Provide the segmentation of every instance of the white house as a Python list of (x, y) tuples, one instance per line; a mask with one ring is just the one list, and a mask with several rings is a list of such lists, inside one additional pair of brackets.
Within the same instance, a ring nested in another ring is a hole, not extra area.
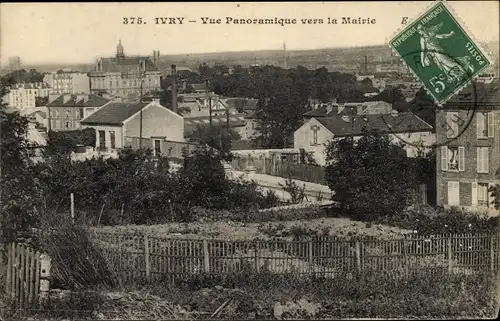
[(171, 110), (159, 104), (159, 100), (154, 100), (149, 103), (132, 103), (112, 102), (104, 106), (94, 113), (81, 121), (82, 128), (94, 128), (96, 132), (96, 149), (99, 151), (105, 151), (112, 152), (127, 146), (136, 149), (140, 147), (153, 149), (154, 155), (165, 155), (175, 157), (180, 157), (182, 153), (182, 148), (185, 144), (184, 135), (184, 118)]
[(294, 132), (294, 149), (303, 149), (307, 152), (312, 154), (316, 161), (320, 165), (326, 165), (326, 159), (325, 148), (329, 142), (337, 138), (341, 138), (352, 135), (357, 139), (361, 138), (363, 134), (363, 129), (372, 130), (389, 134), (394, 143), (401, 142), (404, 146), (408, 157), (414, 157), (418, 150), (417, 145), (429, 146), (435, 142), (435, 135), (432, 133), (433, 127), (411, 112), (398, 113), (394, 112), (389, 114), (346, 115), (333, 115), (325, 117), (313, 117), (309, 119), (298, 129)]

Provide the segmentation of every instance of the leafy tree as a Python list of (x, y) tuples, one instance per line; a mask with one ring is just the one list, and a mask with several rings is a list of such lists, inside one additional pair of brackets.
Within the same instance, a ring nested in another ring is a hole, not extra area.
[[(17, 112), (6, 112), (6, 105), (2, 100), (0, 111), (0, 130), (1, 134), (0, 145), (0, 154), (1, 158), (0, 169), (0, 203), (1, 221), (0, 242), (8, 242), (27, 235), (31, 230), (37, 224), (39, 216), (36, 208), (40, 205), (39, 182), (36, 178), (36, 173), (33, 161), (30, 156), (30, 151), (34, 146), (29, 142), (27, 137), (28, 131), (28, 120)], [(9, 92), (3, 85), (1, 91), (2, 98)]]
[(77, 145), (90, 146), (95, 146), (95, 130), (91, 128), (86, 128), (88, 129), (69, 131), (49, 131), (49, 139), (47, 148), (45, 153), (54, 154), (69, 154), (72, 152), (76, 151)]
[(410, 103), (410, 111), (411, 111), (429, 124), (434, 127), (436, 122), (436, 114), (437, 106), (434, 100), (428, 94), (423, 86), (416, 94), (414, 99)]
[(352, 137), (348, 137), (331, 142), (327, 149), (327, 164), (325, 176), (330, 188), (334, 193), (332, 198), (338, 205), (341, 210), (357, 219), (370, 220), (385, 216), (398, 215), (405, 207), (412, 193), (415, 182), (415, 175), (404, 150), (392, 144), (388, 136), (379, 134), (375, 132), (366, 132), (356, 143)]
[[(493, 198), (492, 203), (495, 208), (495, 209), (500, 210), (500, 184), (495, 184), (489, 188), (489, 191), (492, 198)], [(500, 178), (500, 167), (499, 167), (496, 172), (496, 175), (499, 180)]]
[(392, 104), (394, 104), (407, 101), (401, 90), (399, 87), (392, 87), (384, 90), (380, 93), (372, 98), (371, 100), (378, 101), (383, 101)]
[(198, 127), (188, 137), (190, 141), (198, 143), (207, 145), (219, 151), (223, 160), (229, 161), (232, 157), (231, 152), (232, 146), (231, 141), (241, 139), (241, 136), (232, 129), (225, 128), (221, 126), (215, 126), (203, 125)]

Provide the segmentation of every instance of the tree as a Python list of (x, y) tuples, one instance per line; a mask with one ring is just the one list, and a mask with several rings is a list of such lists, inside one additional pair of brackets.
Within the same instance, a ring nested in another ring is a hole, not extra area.
[[(1, 134), (0, 145), (0, 154), (1, 158), (0, 169), (0, 207), (1, 217), (0, 242), (10, 242), (15, 240), (20, 237), (27, 237), (32, 228), (36, 226), (39, 217), (37, 209), (40, 205), (39, 182), (37, 179), (34, 163), (30, 157), (30, 151), (34, 146), (29, 142), (27, 137), (28, 131), (28, 120), (17, 112), (6, 112), (6, 105), (2, 100), (0, 111), (0, 130)], [(1, 91), (2, 98), (9, 92), (3, 85)], [(6, 80), (2, 79), (2, 85)]]
[(208, 125), (197, 126), (197, 128), (188, 137), (190, 141), (198, 143), (207, 145), (219, 151), (223, 160), (229, 161), (232, 157), (231, 152), (232, 146), (231, 141), (241, 139), (240, 135), (231, 129), (229, 129), (219, 126), (215, 126), (211, 127)]
[[(500, 210), (500, 184), (495, 184), (489, 188), (489, 191), (492, 198), (493, 198), (492, 203), (495, 208), (495, 209)], [(499, 167), (496, 172), (496, 175), (499, 180), (500, 178), (500, 167)]]
[(411, 111), (432, 126), (435, 126), (436, 120), (436, 112), (437, 106), (435, 102), (429, 95), (423, 86), (416, 94), (414, 99), (410, 103), (410, 111)]
[(345, 213), (358, 219), (371, 220), (385, 216), (398, 215), (405, 207), (412, 194), (415, 183), (414, 171), (404, 151), (400, 147), (393, 145), (387, 135), (381, 135), (375, 132), (366, 132), (356, 143), (351, 136), (331, 142), (326, 151), (327, 155), (326, 179), (330, 188), (333, 192), (332, 200), (338, 203), (339, 208)]

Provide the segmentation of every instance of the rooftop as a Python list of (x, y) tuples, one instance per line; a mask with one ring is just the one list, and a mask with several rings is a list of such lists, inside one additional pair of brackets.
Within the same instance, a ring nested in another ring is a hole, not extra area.
[(477, 82), (473, 84), (470, 84), (445, 103), (442, 109), (449, 110), (473, 110), (478, 108), (482, 110), (500, 110), (500, 82), (498, 78), (489, 83)]
[[(141, 62), (144, 61), (145, 63), (145, 71), (148, 72), (155, 71), (159, 71), (153, 62), (149, 57), (135, 56), (137, 57), (114, 58), (116, 57), (108, 58), (101, 58), (100, 62), (101, 64), (102, 72), (113, 72), (128, 73), (141, 72)], [(93, 71), (96, 72), (96, 70)]]
[[(205, 126), (203, 125), (209, 126), (210, 120), (210, 116), (205, 116), (201, 117), (186, 118), (184, 119), (185, 125), (185, 134), (188, 135), (195, 131), (198, 126)], [(229, 127), (231, 128), (245, 126), (244, 115), (240, 114), (235, 115), (229, 115)], [(212, 125), (220, 127), (227, 125), (227, 115), (223, 115), (219, 116), (212, 116)]]
[(47, 107), (100, 107), (110, 102), (110, 100), (106, 98), (97, 95), (89, 94), (63, 94), (58, 97), (47, 105)]
[(370, 130), (375, 130), (381, 133), (406, 133), (415, 132), (430, 131), (434, 128), (411, 112), (405, 112), (401, 113), (393, 114), (374, 115), (346, 116), (338, 115), (326, 117), (314, 118), (336, 136), (361, 135), (363, 134), (363, 129)]
[(29, 83), (17, 83), (11, 86), (10, 89), (11, 90), (22, 89), (46, 89), (51, 88), (48, 84), (41, 82), (33, 82)]
[(82, 120), (81, 123), (89, 125), (93, 124), (102, 125), (122, 125), (124, 121), (131, 117), (149, 104), (150, 103), (142, 103), (138, 102), (134, 103), (111, 102), (100, 109), (88, 117)]

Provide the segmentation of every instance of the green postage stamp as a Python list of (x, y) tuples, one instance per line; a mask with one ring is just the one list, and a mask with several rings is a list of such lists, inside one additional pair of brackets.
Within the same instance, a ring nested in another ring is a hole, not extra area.
[(402, 59), (420, 80), (439, 105), (441, 105), (492, 63), (467, 34), (441, 0), (416, 20), (411, 23), (389, 41), (389, 45)]

